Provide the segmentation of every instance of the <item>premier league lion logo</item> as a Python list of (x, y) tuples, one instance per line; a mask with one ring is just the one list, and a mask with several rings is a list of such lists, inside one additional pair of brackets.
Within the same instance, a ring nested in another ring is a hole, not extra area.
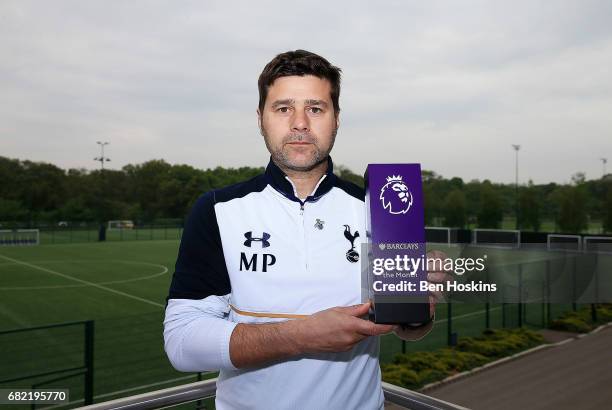
[(403, 181), (402, 176), (398, 175), (396, 176), (387, 177), (387, 182), (381, 189), (380, 198), (384, 209), (386, 209), (392, 214), (404, 214), (411, 208), (413, 201), (413, 197), (407, 186)]

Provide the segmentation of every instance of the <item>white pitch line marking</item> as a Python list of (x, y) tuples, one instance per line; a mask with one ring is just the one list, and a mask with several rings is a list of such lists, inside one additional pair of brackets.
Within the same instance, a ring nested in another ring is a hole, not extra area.
[(12, 262), (26, 266), (59, 276), (64, 278), (88, 285), (103, 290), (126, 297), (132, 299), (155, 306), (163, 308), (165, 307), (164, 305), (156, 302), (133, 295), (91, 282), (68, 275), (49, 269), (22, 261), (8, 257), (4, 255), (0, 255), (0, 257)]
[[(151, 279), (165, 274), (169, 271), (167, 267), (163, 265), (144, 262), (134, 261), (111, 260), (109, 261), (138, 265), (147, 265), (155, 267), (161, 267), (163, 271), (146, 276), (129, 279), (111, 281), (99, 282), (98, 285), (104, 285), (128, 283), (138, 281)], [(21, 290), (34, 290), (57, 289), (63, 289), (89, 286), (84, 284), (75, 284), (73, 285), (60, 285), (38, 286), (24, 286), (0, 287), (0, 291)], [(67, 260), (52, 260), (50, 261), (37, 261), (40, 263), (63, 263)], [(9, 262), (0, 263), (0, 266), (14, 265), (17, 263)], [(78, 263), (83, 263), (100, 262), (98, 261), (88, 261), (82, 260)]]
[[(452, 316), (452, 320), (458, 319), (462, 319), (462, 318), (474, 316), (486, 313), (486, 310), (480, 310), (478, 311), (472, 312), (457, 316)], [(442, 323), (448, 321), (448, 320), (449, 319), (446, 318), (438, 320), (434, 321), (437, 323)], [(488, 310), (492, 311), (502, 309), (502, 305), (497, 307), (493, 307)], [(523, 303), (530, 303), (530, 301), (526, 301)], [(545, 302), (541, 302), (539, 303), (543, 303)]]

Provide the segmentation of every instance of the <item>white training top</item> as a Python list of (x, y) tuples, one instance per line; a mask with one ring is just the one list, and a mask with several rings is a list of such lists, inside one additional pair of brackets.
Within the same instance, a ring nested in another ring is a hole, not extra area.
[(308, 315), (331, 307), (361, 304), (361, 243), (365, 241), (364, 190), (335, 176), (330, 158), (327, 171), (311, 196), (304, 201), (299, 200), (290, 181), (271, 160), (264, 174), (243, 183), (205, 194), (196, 203), (185, 227), (168, 300), (164, 325), (165, 349), (172, 364), (177, 370), (193, 372), (220, 369), (215, 403), (218, 409), (382, 409), (384, 401), (378, 357), (379, 337), (369, 337), (347, 352), (302, 355), (256, 368), (235, 369), (229, 355), (230, 336), (237, 323), (261, 323), (288, 319), (267, 317), (266, 315)]

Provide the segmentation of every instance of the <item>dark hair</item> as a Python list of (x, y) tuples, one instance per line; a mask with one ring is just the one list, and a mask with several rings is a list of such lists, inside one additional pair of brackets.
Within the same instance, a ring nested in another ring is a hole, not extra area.
[(299, 50), (285, 52), (278, 55), (265, 66), (258, 79), (259, 97), (259, 111), (263, 111), (269, 88), (277, 78), (288, 76), (297, 76), (312, 75), (322, 79), (327, 79), (331, 84), (331, 97), (336, 116), (340, 111), (339, 102), (341, 75), (341, 69), (332, 65), (324, 58), (309, 51), (297, 49)]

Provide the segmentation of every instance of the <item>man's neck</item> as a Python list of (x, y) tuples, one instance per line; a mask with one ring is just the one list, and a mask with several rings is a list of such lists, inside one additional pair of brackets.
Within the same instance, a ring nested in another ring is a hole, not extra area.
[(295, 188), (298, 198), (303, 201), (312, 193), (322, 177), (327, 171), (329, 161), (325, 160), (308, 171), (299, 171), (288, 169), (281, 165), (277, 164), (278, 167), (289, 177)]

